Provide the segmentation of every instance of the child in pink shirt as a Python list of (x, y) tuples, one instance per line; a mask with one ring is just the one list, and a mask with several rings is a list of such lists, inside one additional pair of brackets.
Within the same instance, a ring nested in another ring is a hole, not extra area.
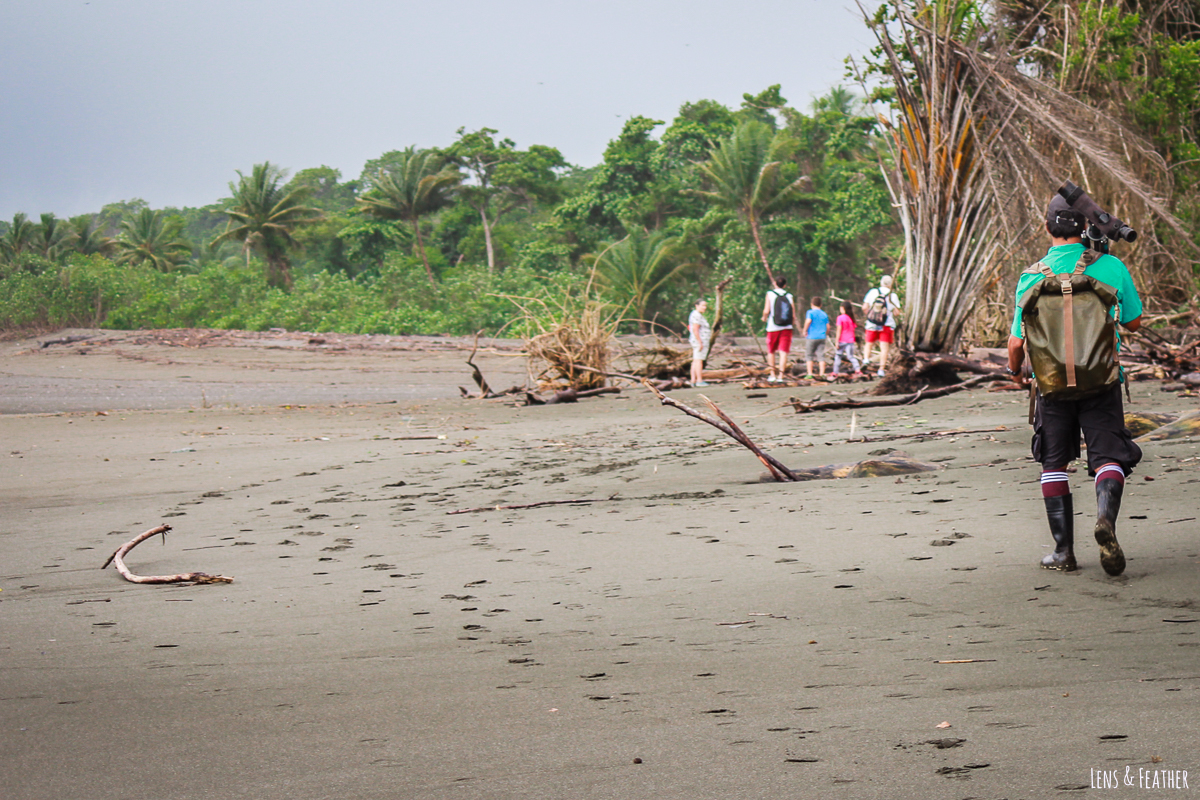
[(841, 305), (841, 312), (836, 321), (838, 332), (837, 345), (831, 378), (836, 376), (840, 373), (841, 360), (844, 356), (848, 358), (854, 369), (854, 377), (861, 377), (861, 365), (855, 355), (855, 339), (856, 323), (854, 318), (853, 305), (845, 300)]

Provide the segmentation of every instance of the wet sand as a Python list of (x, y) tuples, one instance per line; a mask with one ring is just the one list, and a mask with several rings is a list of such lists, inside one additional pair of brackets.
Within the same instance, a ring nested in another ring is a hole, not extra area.
[[(461, 401), (456, 386), (471, 386), (461, 341), (368, 347), (271, 338), (188, 348), (123, 335), (107, 343), (37, 346), (43, 339), (0, 344), (0, 430), (5, 444), (0, 517), (0, 766), (4, 798), (47, 798), (996, 798), (1078, 796), (1115, 769), (1122, 785), (1109, 796), (1143, 796), (1138, 771), (1188, 770), (1189, 789), (1200, 781), (1194, 718), (1200, 691), (1200, 604), (1197, 440), (1150, 443), (1127, 492), (1118, 532), (1130, 564), (1119, 579), (1103, 574), (1091, 536), (1092, 489), (1083, 469), (1073, 474), (1081, 572), (1061, 575), (1034, 567), (1049, 546), (1020, 394), (971, 391), (913, 406), (858, 411), (850, 442), (851, 411), (798, 415), (778, 404), (831, 389), (779, 389), (751, 399), (737, 384), (704, 390), (786, 465), (798, 467), (853, 461), (890, 448), (942, 466), (933, 474), (781, 484), (758, 482), (761, 467), (749, 452), (638, 389), (563, 406), (517, 407), (508, 401)], [(140, 546), (125, 559), (141, 575), (196, 571), (233, 576), (232, 585), (138, 586), (99, 566), (124, 541), (163, 522), (175, 530)], [(475, 358), (495, 386), (522, 382), (525, 368), (508, 343)], [(1134, 384), (1132, 409), (1179, 412), (1192, 409), (1151, 382)], [(494, 506), (591, 498), (595, 503), (501, 510)], [(935, 431), (1005, 429), (934, 437)], [(700, 404), (696, 389), (673, 396)]]

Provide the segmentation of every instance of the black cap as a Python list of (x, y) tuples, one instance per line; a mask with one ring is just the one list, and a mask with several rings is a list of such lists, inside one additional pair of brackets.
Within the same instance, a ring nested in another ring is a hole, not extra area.
[(1073, 208), (1061, 195), (1056, 193), (1052, 198), (1048, 206), (1046, 214), (1046, 220), (1048, 224), (1058, 227), (1063, 230), (1070, 230), (1081, 234), (1086, 224), (1086, 217), (1082, 212)]

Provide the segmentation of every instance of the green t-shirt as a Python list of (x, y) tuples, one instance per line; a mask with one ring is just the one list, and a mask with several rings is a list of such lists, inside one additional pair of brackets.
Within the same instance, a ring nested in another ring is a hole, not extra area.
[[(1118, 323), (1127, 323), (1141, 316), (1143, 312), (1143, 307), (1129, 271), (1119, 259), (1111, 255), (1103, 255), (1085, 270), (1084, 274), (1116, 289), (1120, 316)], [(1055, 274), (1072, 272), (1084, 250), (1084, 244), (1053, 245), (1041, 262), (1048, 265)], [(1041, 273), (1021, 273), (1016, 290), (1016, 301), (1030, 287), (1045, 278)], [(1011, 331), (1012, 337), (1023, 338), (1021, 330), (1022, 312), (1018, 306), (1015, 310)]]

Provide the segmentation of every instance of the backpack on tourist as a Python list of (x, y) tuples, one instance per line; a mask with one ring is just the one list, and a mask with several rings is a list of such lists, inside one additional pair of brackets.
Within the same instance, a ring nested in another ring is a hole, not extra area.
[(1021, 327), (1027, 353), (1041, 395), (1052, 400), (1072, 400), (1098, 393), (1120, 380), (1117, 331), (1113, 310), (1118, 304), (1117, 289), (1082, 273), (1101, 255), (1086, 249), (1071, 273), (1054, 274), (1049, 266), (1039, 262), (1026, 269), (1025, 274), (1041, 273), (1044, 278), (1026, 290), (1017, 302), (1022, 311)]
[(774, 289), (775, 297), (772, 310), (772, 321), (774, 325), (784, 327), (789, 327), (793, 325), (793, 310), (792, 305), (786, 294)]
[(877, 296), (872, 302), (865, 317), (865, 321), (881, 328), (885, 326), (887, 322), (889, 314), (888, 303), (888, 298), (891, 294), (891, 290), (887, 290), (886, 292), (882, 291), (877, 292)]

